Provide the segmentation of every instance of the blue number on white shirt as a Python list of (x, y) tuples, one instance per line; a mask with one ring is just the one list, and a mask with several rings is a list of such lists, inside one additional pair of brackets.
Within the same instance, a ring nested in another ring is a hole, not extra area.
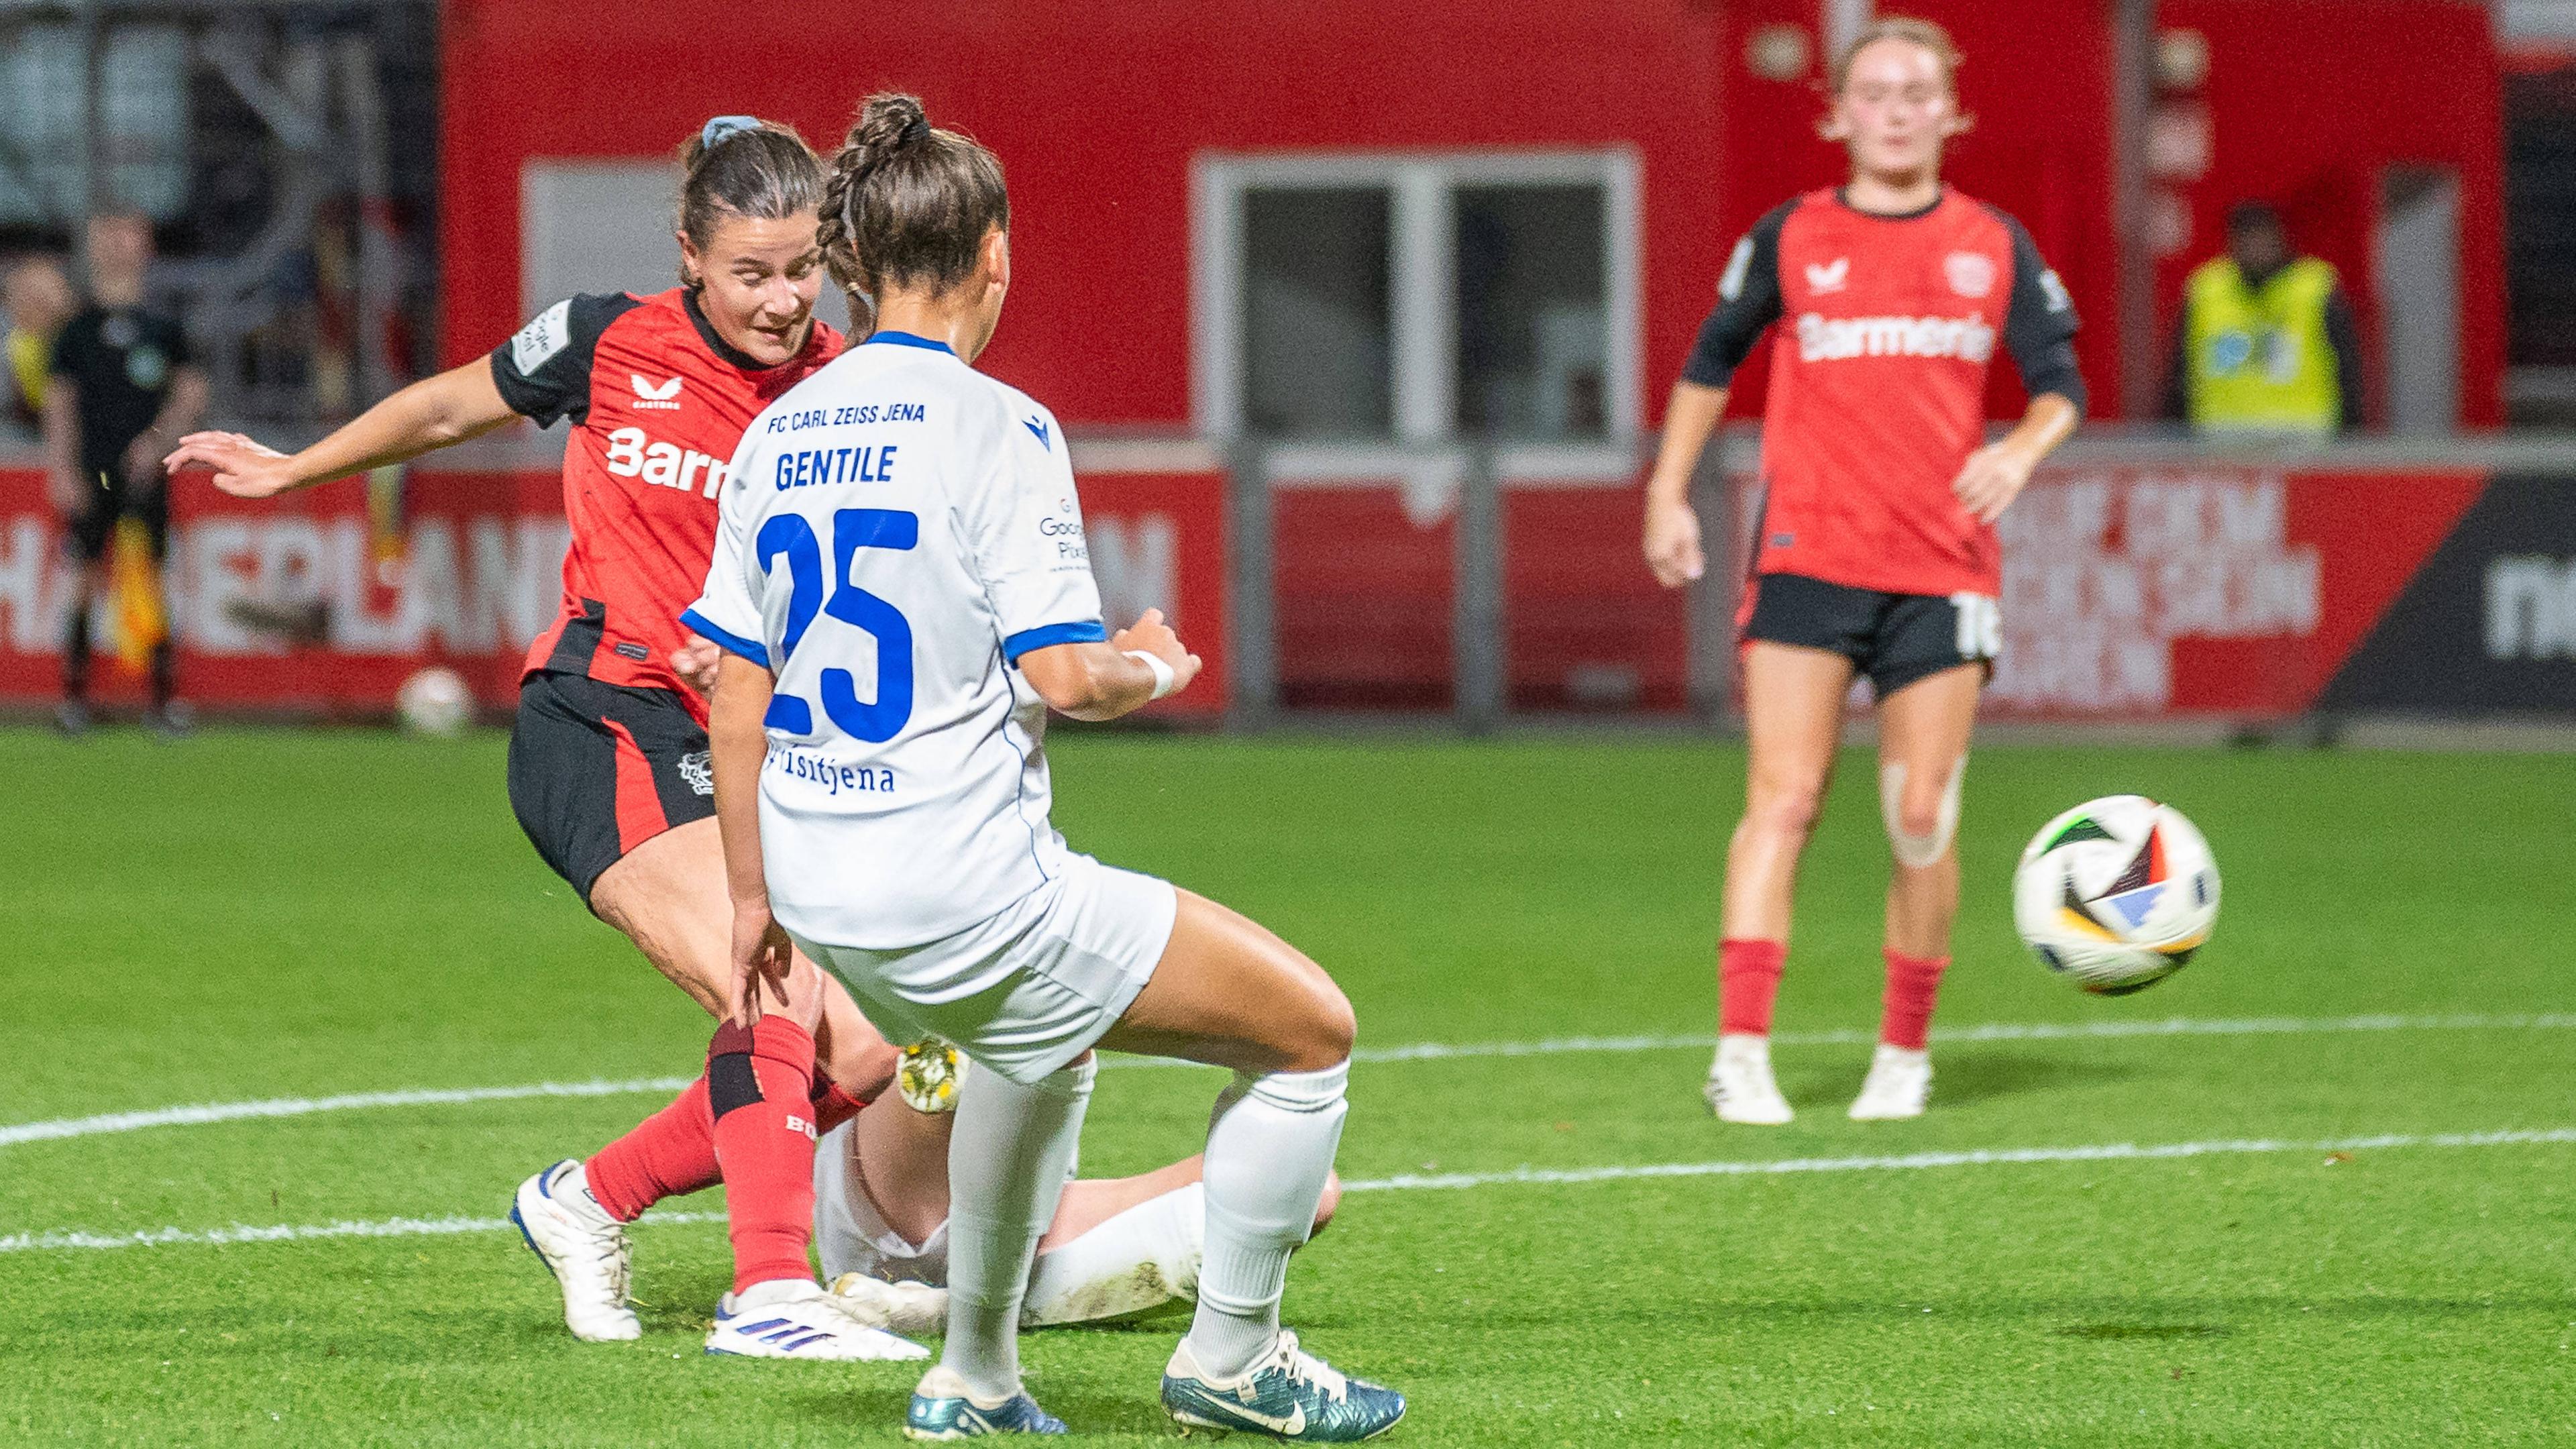
[[(847, 669), (825, 668), (819, 675), (824, 711), (839, 728), (858, 739), (875, 744), (894, 738), (908, 721), (913, 704), (912, 634), (907, 620), (892, 603), (848, 582), (854, 555), (859, 548), (914, 549), (919, 541), (918, 515), (904, 510), (842, 509), (833, 514), (834, 566), (827, 599), (818, 539), (804, 516), (790, 513), (775, 514), (764, 523), (755, 542), (763, 570), (783, 551), (788, 559), (791, 592), (780, 662), (793, 652), (818, 611), (870, 633), (876, 641), (877, 671), (874, 702), (857, 699), (854, 676)], [(805, 698), (782, 692), (774, 695), (764, 723), (800, 736), (813, 733), (812, 706)]]

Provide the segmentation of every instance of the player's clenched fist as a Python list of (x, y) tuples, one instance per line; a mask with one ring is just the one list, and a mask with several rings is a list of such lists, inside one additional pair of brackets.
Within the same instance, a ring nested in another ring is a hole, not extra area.
[(1172, 672), (1172, 683), (1166, 688), (1158, 688), (1157, 697), (1165, 697), (1185, 689), (1203, 668), (1200, 657), (1188, 651), (1165, 621), (1161, 610), (1148, 608), (1134, 626), (1117, 632), (1111, 640), (1112, 647), (1122, 652), (1149, 654), (1162, 661)]
[(1666, 587), (1679, 587), (1702, 576), (1706, 567), (1697, 517), (1686, 502), (1649, 502), (1643, 532), (1643, 556), (1659, 582)]

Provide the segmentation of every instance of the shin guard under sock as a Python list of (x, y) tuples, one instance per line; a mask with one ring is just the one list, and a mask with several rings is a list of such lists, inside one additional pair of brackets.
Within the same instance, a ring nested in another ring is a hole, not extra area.
[(790, 1018), (766, 1015), (748, 1031), (731, 1021), (719, 1027), (710, 1045), (707, 1079), (716, 1155), (728, 1190), (729, 1231), (735, 1255), (735, 1293), (765, 1281), (812, 1278), (808, 1257), (814, 1196), (812, 1177), (816, 1137), (812, 1101), (815, 1045), (810, 1034)]

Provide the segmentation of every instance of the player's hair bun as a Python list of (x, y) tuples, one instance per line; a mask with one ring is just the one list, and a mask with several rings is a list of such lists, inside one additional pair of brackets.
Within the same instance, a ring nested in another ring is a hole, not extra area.
[(833, 161), (825, 188), (818, 239), (835, 279), (851, 294), (854, 333), (863, 330), (861, 319), (872, 315), (874, 294), (887, 285), (929, 283), (940, 290), (955, 285), (974, 273), (986, 233), (1009, 225), (1009, 207), (1000, 164), (991, 152), (965, 135), (932, 127), (920, 98), (903, 92), (869, 96)]

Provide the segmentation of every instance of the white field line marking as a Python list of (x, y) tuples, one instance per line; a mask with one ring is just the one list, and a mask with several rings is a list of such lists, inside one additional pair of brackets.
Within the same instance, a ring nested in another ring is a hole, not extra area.
[[(1575, 1185), (1643, 1179), (1917, 1170), (1960, 1167), (2166, 1160), (2206, 1156), (2352, 1152), (2401, 1148), (2465, 1148), (2576, 1143), (2576, 1127), (2434, 1134), (2385, 1134), (2322, 1140), (2232, 1139), (2158, 1144), (2121, 1143), (1840, 1157), (1626, 1165), (1573, 1169), (1520, 1168), (1497, 1172), (1399, 1176), (1344, 1182), (1345, 1192), (1452, 1190), (1509, 1185)], [(160, 1228), (119, 1234), (57, 1229), (0, 1236), (0, 1253), (439, 1235), (507, 1231), (513, 1227), (505, 1218), (397, 1218), (378, 1221), (346, 1221), (306, 1225), (247, 1226), (202, 1230)], [(649, 1213), (646, 1223), (705, 1223), (725, 1220), (720, 1212)]]
[(2204, 1156), (2309, 1152), (2331, 1153), (2396, 1148), (2447, 1148), (2576, 1143), (2576, 1128), (2509, 1130), (2469, 1134), (2389, 1134), (2318, 1141), (2239, 1139), (2159, 1144), (2116, 1143), (2084, 1146), (1959, 1150), (1898, 1155), (1660, 1164), (1571, 1169), (1520, 1168), (1488, 1173), (1416, 1174), (1343, 1182), (1344, 1192), (1453, 1189), (1512, 1184), (1575, 1184), (1634, 1179), (1919, 1170), (1952, 1167), (2172, 1159)]
[[(0, 1252), (107, 1249), (183, 1245), (220, 1245), (358, 1237), (375, 1238), (467, 1234), (515, 1230), (507, 1219), (454, 1216), (438, 1218), (399, 1217), (377, 1221), (345, 1221), (307, 1225), (236, 1226), (209, 1230), (166, 1228), (114, 1233), (61, 1230), (0, 1236)], [(650, 1213), (643, 1221), (655, 1223), (694, 1223), (726, 1221), (722, 1212)]]
[[(194, 1105), (0, 1126), (0, 1146), (148, 1129), (373, 1108), (461, 1104), (549, 1097), (572, 1098), (679, 1091), (694, 1078), (662, 1078), (452, 1089), (418, 1089)], [(1996, 1023), (1936, 1030), (1933, 1037), (1943, 1043), (2448, 1030), (2552, 1030), (2576, 1028), (2576, 1013), (2534, 1014), (2368, 1015), (2334, 1018), (2171, 1019), (2061, 1023)], [(1527, 1042), (1422, 1043), (1355, 1050), (1353, 1060), (1361, 1064), (1712, 1048), (1709, 1035), (1570, 1037)], [(1859, 1029), (1774, 1033), (1773, 1044), (1792, 1047), (1870, 1045), (1876, 1033)], [(1198, 1064), (1159, 1058), (1108, 1057), (1100, 1064), (1107, 1069), (1192, 1067)]]
[(486, 1088), (405, 1090), (183, 1106), (0, 1126), (0, 1146), (181, 1125), (204, 1125), (244, 1119), (288, 1117), (365, 1108), (460, 1104), (548, 1097), (570, 1098), (680, 1091), (694, 1078), (670, 1077), (611, 1082), (548, 1083)]
[[(2576, 1013), (2529, 1014), (2365, 1015), (2335, 1018), (2294, 1018), (2117, 1020), (2062, 1023), (1995, 1023), (1933, 1030), (1933, 1039), (1942, 1043), (2445, 1030), (2576, 1029)], [(1576, 1037), (1527, 1042), (1424, 1043), (1354, 1050), (1354, 1062), (1386, 1063), (1467, 1058), (1714, 1048), (1713, 1035), (1695, 1034)], [(1869, 1045), (1878, 1039), (1874, 1030), (1842, 1029), (1772, 1034), (1775, 1046)], [(1115, 1058), (1102, 1061), (1103, 1067), (1162, 1067), (1194, 1064), (1158, 1058)]]

